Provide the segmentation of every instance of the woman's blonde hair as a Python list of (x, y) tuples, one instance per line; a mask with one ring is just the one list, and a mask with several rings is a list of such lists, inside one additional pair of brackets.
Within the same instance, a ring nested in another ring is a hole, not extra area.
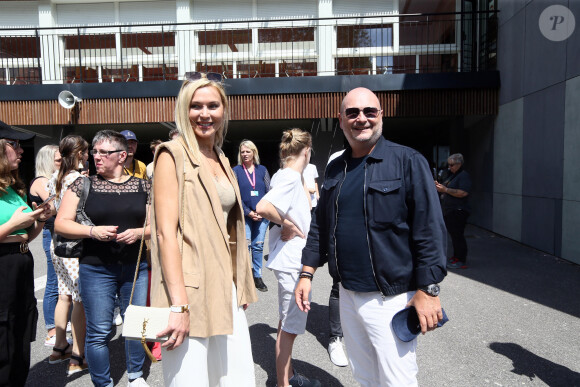
[(253, 154), (253, 163), (257, 165), (261, 164), (260, 163), (260, 160), (257, 147), (256, 146), (251, 140), (243, 139), (239, 146), (238, 159), (238, 165), (242, 165), (241, 150), (242, 146), (244, 146), (251, 150)]
[(6, 139), (0, 139), (0, 190), (3, 194), (7, 194), (7, 188), (10, 187), (22, 197), (24, 197), (26, 193), (26, 187), (23, 181), (19, 178), (18, 169), (12, 170), (7, 158), (6, 153), (6, 147), (10, 147), (6, 141)]
[(36, 156), (35, 163), (35, 177), (44, 177), (50, 179), (55, 170), (54, 159), (56, 151), (58, 151), (58, 145), (44, 145), (38, 152)]
[(298, 128), (293, 128), (283, 132), (283, 133), (280, 145), (280, 159), (282, 168), (284, 168), (286, 164), (301, 152), (305, 147), (312, 147), (312, 138), (310, 133)]
[(196, 81), (185, 80), (182, 85), (176, 101), (175, 112), (175, 122), (179, 133), (194, 156), (199, 158), (199, 146), (193, 130), (189, 115), (190, 106), (193, 96), (198, 89), (206, 87), (213, 87), (218, 91), (223, 106), (224, 116), (221, 127), (216, 129), (215, 144), (220, 150), (226, 135), (229, 119), (229, 106), (225, 91), (221, 83), (209, 80), (204, 76)]

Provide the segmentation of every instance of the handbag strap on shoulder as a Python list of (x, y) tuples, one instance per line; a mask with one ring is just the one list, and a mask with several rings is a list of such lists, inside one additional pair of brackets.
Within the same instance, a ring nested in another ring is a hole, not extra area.
[(82, 193), (78, 203), (77, 210), (84, 211), (85, 206), (88, 195), (90, 190), (91, 184), (91, 182), (89, 178), (85, 176), (83, 176), (83, 180)]
[(143, 225), (141, 239), (135, 273), (129, 302), (131, 306), (134, 293), (135, 284), (138, 277), (139, 269), (144, 242), (145, 233), (145, 229), (147, 225), (149, 217), (149, 212), (151, 204), (150, 201), (151, 191), (152, 187), (151, 186), (146, 202), (146, 213), (145, 220)]

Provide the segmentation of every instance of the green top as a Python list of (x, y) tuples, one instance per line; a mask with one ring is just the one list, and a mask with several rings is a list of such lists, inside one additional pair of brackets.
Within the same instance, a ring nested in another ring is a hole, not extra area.
[[(0, 224), (4, 224), (9, 221), (12, 216), (17, 209), (22, 206), (26, 206), (28, 208), (22, 212), (31, 212), (32, 210), (25, 201), (23, 197), (19, 196), (11, 187), (6, 188), (7, 193), (0, 196)], [(13, 232), (11, 235), (20, 235), (27, 234), (26, 229), (21, 229)]]

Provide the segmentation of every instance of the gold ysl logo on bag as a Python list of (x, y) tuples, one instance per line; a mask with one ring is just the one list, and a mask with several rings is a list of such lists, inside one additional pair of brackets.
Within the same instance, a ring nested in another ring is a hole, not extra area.
[(146, 327), (149, 320), (150, 319), (144, 319), (143, 323), (143, 327), (142, 334), (143, 341), (145, 341), (146, 335)]
[(143, 323), (143, 327), (142, 336), (141, 342), (146, 354), (153, 363), (157, 362), (158, 361), (152, 354), (146, 342), (146, 327), (149, 320), (150, 319), (144, 319)]

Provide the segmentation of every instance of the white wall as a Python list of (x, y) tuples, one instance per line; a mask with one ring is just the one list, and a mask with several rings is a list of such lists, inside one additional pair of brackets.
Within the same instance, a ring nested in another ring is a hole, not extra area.
[(39, 23), (38, 8), (38, 4), (36, 1), (24, 2), (0, 1), (0, 26), (5, 27), (37, 27)]

